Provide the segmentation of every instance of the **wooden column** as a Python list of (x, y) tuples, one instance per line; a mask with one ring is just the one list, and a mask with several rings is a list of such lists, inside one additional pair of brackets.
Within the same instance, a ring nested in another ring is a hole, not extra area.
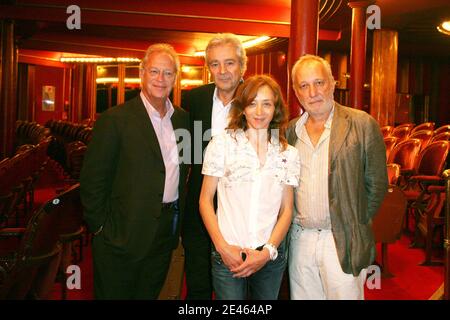
[(118, 65), (118, 78), (117, 97), (117, 103), (118, 105), (124, 103), (125, 101), (125, 64), (121, 63), (119, 64)]
[(294, 64), (299, 57), (306, 54), (317, 54), (318, 37), (319, 27), (319, 0), (291, 0), (291, 17), (288, 62), (288, 98), (290, 113), (290, 117), (292, 118), (298, 115), (300, 110), (300, 105), (296, 98), (292, 88), (291, 71)]
[(397, 84), (397, 67), (398, 45), (398, 35), (397, 31), (389, 30), (375, 30), (373, 36), (372, 76), (371, 79), (371, 105), (370, 112), (373, 117), (379, 122), (380, 126), (395, 124), (395, 116)]
[(71, 109), (72, 114), (71, 118), (73, 122), (77, 123), (82, 120), (83, 96), (84, 92), (83, 87), (83, 81), (85, 72), (85, 68), (83, 64), (75, 64), (72, 74), (73, 79), (72, 96), (71, 94), (72, 102), (71, 100), (72, 111)]
[(14, 33), (14, 21), (8, 20), (3, 20), (1, 23), (1, 49), (0, 53), (1, 59), (0, 101), (0, 158), (8, 157), (12, 155), (13, 149), (17, 108), (16, 102), (17, 92), (17, 56), (18, 52), (15, 44)]
[(363, 109), (365, 71), (366, 57), (366, 39), (367, 35), (366, 22), (366, 10), (369, 5), (374, 3), (374, 1), (352, 1), (347, 4), (352, 8), (352, 26), (350, 64), (350, 106), (359, 109)]
[[(97, 64), (84, 64), (85, 72), (83, 82), (83, 92), (84, 90), (83, 99), (83, 105), (82, 109), (81, 120), (89, 118), (91, 119), (95, 119), (96, 109), (96, 92), (97, 86), (96, 82), (97, 72)], [(122, 93), (122, 97), (124, 97), (124, 89)]]

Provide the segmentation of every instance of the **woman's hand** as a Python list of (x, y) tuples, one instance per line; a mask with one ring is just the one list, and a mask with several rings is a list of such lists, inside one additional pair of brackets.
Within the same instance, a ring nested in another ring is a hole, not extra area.
[(228, 244), (219, 250), (217, 250), (221, 256), (222, 260), (227, 267), (231, 270), (237, 268), (244, 262), (242, 258), (241, 252), (243, 251), (239, 246), (231, 245), (228, 245)]
[(246, 254), (246, 258), (244, 262), (239, 266), (235, 268), (229, 269), (234, 273), (233, 277), (238, 278), (244, 278), (249, 276), (263, 268), (270, 259), (270, 255), (268, 249), (260, 250), (262, 251), (250, 249), (241, 250)]

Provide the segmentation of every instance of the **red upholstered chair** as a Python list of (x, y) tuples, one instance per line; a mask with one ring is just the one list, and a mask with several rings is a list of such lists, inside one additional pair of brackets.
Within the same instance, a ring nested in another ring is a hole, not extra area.
[[(59, 216), (52, 213), (51, 207), (55, 205), (51, 200), (42, 206), (30, 219), (26, 228), (5, 228), (0, 231), (0, 248), (2, 248), (0, 255), (0, 300), (11, 299), (18, 300), (28, 298), (45, 298), (36, 296), (32, 291), (37, 274), (47, 274), (51, 269), (55, 274), (59, 261), (61, 247), (57, 226), (59, 222)], [(12, 243), (10, 238), (19, 239), (13, 246), (5, 246)]]
[(435, 134), (431, 140), (430, 143), (437, 141), (450, 141), (450, 132), (440, 132), (442, 133)]
[(81, 248), (81, 237), (84, 230), (82, 223), (82, 207), (79, 192), (79, 184), (76, 184), (47, 202), (33, 215), (26, 228), (5, 228), (0, 231), (0, 241), (13, 237), (19, 237), (20, 241), (16, 246), (8, 247), (0, 243), (3, 254), (0, 254), (0, 299), (21, 299), (28, 298), (43, 299), (47, 298), (58, 274), (63, 282), (62, 288), (65, 299), (66, 267), (73, 262), (73, 242), (79, 239)]
[(386, 149), (386, 159), (389, 159), (389, 156), (391, 152), (395, 146), (397, 142), (398, 138), (394, 137), (385, 137), (384, 140), (385, 145)]
[[(417, 217), (416, 227), (419, 235), (423, 237), (425, 241), (425, 259), (420, 265), (443, 265), (442, 261), (433, 260), (433, 243), (435, 239), (436, 233), (437, 230), (443, 231), (445, 220), (445, 211), (446, 193), (445, 186), (430, 186), (427, 191), (429, 192), (429, 200), (425, 208), (418, 207), (416, 211), (416, 219)], [(441, 242), (440, 238), (439, 242)]]
[(434, 129), (435, 123), (433, 122), (426, 122), (421, 124), (420, 124), (414, 127), (411, 132), (411, 135), (416, 132), (418, 131), (425, 130), (429, 130), (433, 131)]
[(384, 138), (389, 137), (394, 129), (394, 127), (392, 126), (387, 125), (380, 128), (380, 129), (382, 133)]
[(407, 139), (409, 136), (412, 129), (412, 124), (411, 126), (404, 124), (406, 125), (402, 125), (395, 128), (391, 134), (392, 137), (396, 137), (398, 138), (398, 142), (396, 143), (399, 143)]
[(388, 257), (388, 244), (393, 243), (399, 239), (401, 235), (401, 231), (405, 214), (407, 202), (403, 193), (396, 183), (400, 175), (400, 167), (396, 164), (388, 164), (387, 167), (389, 182), (389, 187), (385, 197), (381, 206), (374, 218), (372, 224), (372, 229), (374, 233), (375, 242), (381, 243), (381, 258), (382, 276), (385, 277), (393, 277), (389, 270)]
[[(414, 212), (416, 225), (418, 221), (417, 209), (424, 210), (424, 208), (430, 200), (430, 194), (428, 188), (434, 185), (439, 185), (443, 183), (442, 174), (449, 150), (450, 146), (450, 142), (446, 141), (437, 141), (430, 144), (423, 150), (419, 154), (416, 166), (413, 172), (415, 174), (409, 179), (409, 183), (404, 192), (409, 204), (410, 212)], [(418, 232), (416, 226), (415, 233), (415, 237), (417, 241)]]
[(408, 127), (412, 129), (415, 125), (416, 124), (410, 123), (402, 123), (404, 124), (400, 124), (395, 127), (396, 128)]
[(433, 132), (432, 130), (418, 130), (420, 131), (416, 131), (410, 134), (408, 138), (411, 139), (417, 139), (421, 140), (421, 150), (426, 147), (432, 138), (434, 133)]
[[(402, 177), (407, 173), (411, 174), (415, 164), (417, 156), (420, 150), (421, 145), (421, 141), (417, 139), (409, 139), (397, 144), (390, 153), (387, 163), (395, 163), (400, 165)], [(404, 180), (399, 182), (403, 183), (405, 179), (401, 178)]]
[(443, 132), (450, 132), (450, 124), (446, 124), (448, 125), (444, 125), (436, 129), (434, 132), (435, 135), (439, 134)]

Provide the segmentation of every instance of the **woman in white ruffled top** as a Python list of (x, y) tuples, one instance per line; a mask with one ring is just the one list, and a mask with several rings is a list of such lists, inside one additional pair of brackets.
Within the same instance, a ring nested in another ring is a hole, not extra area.
[[(297, 149), (287, 144), (285, 133), (288, 122), (288, 112), (283, 100), (279, 85), (270, 76), (258, 75), (248, 79), (238, 88), (230, 114), (230, 121), (226, 132), (216, 136), (210, 141), (205, 153), (202, 172), (204, 177), (200, 199), (200, 211), (205, 225), (213, 242), (212, 261), (212, 271), (214, 291), (217, 299), (277, 299), (286, 264), (285, 237), (291, 223), (293, 206), (293, 188), (297, 186), (300, 170), (300, 163)], [(215, 210), (214, 198), (217, 191), (217, 211)]]

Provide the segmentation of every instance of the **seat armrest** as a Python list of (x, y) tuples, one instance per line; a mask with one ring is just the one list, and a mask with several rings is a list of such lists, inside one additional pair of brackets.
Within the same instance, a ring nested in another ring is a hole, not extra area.
[(0, 238), (19, 237), (20, 237), (24, 234), (25, 230), (25, 228), (4, 228), (0, 230)]

